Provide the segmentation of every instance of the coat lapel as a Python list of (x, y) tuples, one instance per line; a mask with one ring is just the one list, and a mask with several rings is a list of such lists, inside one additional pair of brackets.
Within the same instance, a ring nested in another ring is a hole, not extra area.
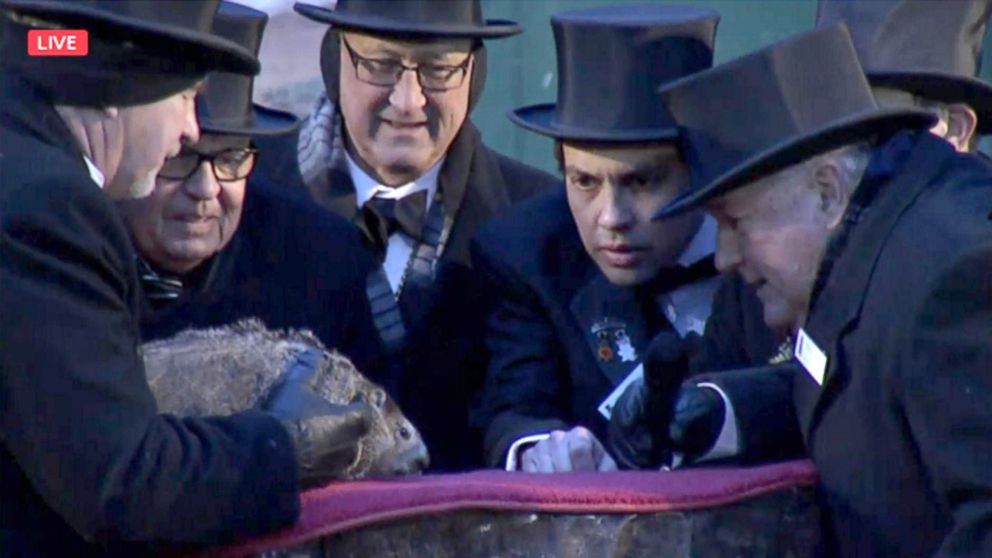
[(600, 273), (596, 273), (594, 278), (576, 293), (569, 306), (585, 338), (592, 356), (600, 369), (613, 386), (619, 385), (640, 361), (641, 352), (646, 346), (648, 339), (647, 325), (639, 302), (634, 289), (624, 288), (613, 285)]
[(953, 152), (943, 141), (922, 133), (902, 167), (893, 177), (880, 184), (878, 194), (861, 212), (849, 229), (846, 239), (842, 239), (831, 267), (822, 279), (822, 288), (814, 300), (804, 330), (827, 356), (827, 364), (822, 387), (806, 372), (797, 383), (795, 396), (798, 417), (809, 448), (811, 437), (824, 408), (833, 400), (847, 382), (850, 371), (845, 364), (845, 356), (841, 348), (844, 337), (855, 329), (873, 271), (888, 237), (900, 218), (922, 193), (940, 170), (941, 165)]

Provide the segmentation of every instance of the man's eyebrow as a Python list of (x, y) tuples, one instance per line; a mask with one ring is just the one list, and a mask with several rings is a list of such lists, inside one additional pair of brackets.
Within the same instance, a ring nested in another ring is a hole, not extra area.
[(566, 165), (563, 171), (567, 174), (578, 174), (591, 176), (595, 176), (594, 174), (575, 167), (574, 166)]
[(628, 172), (623, 173), (623, 175), (642, 175), (665, 174), (669, 174), (669, 169), (667, 168), (667, 164), (661, 163), (643, 163), (636, 166)]
[(419, 61), (440, 62), (453, 65), (461, 63), (472, 51), (463, 52), (439, 47), (435, 48), (428, 48), (411, 53), (406, 53), (395, 50), (388, 45), (381, 46), (381, 53), (399, 59), (404, 57), (404, 54), (410, 54), (411, 59)]
[(618, 173), (611, 177), (618, 182), (625, 182), (634, 179), (640, 179), (665, 178), (671, 174), (671, 170), (665, 164), (645, 163), (637, 166), (630, 170)]
[(387, 56), (398, 60), (402, 57), (402, 53), (399, 52), (387, 45), (383, 45), (376, 48), (374, 52), (366, 52), (364, 53), (356, 49), (352, 45), (352, 49), (360, 56), (368, 58), (381, 58)]

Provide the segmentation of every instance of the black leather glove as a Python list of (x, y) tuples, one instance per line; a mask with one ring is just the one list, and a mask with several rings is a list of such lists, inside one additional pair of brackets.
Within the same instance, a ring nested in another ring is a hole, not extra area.
[(683, 454), (683, 462), (689, 463), (708, 452), (716, 442), (724, 423), (726, 411), (723, 400), (715, 389), (693, 385), (686, 385), (680, 389), (676, 399), (674, 412), (668, 430), (668, 437), (672, 445), (672, 449)]
[(273, 414), (284, 424), (292, 439), (298, 465), (300, 487), (305, 489), (322, 485), (337, 478), (341, 478), (356, 459), (360, 440), (368, 430), (372, 419), (370, 407), (362, 403), (343, 405), (333, 404), (313, 391), (312, 383), (324, 358), (320, 350), (308, 349), (299, 354), (296, 359), (287, 366), (278, 384), (274, 386), (261, 408)]
[(670, 446), (665, 429), (659, 427), (670, 421), (674, 405), (674, 398), (687, 372), (688, 366), (681, 338), (675, 332), (663, 332), (652, 340), (645, 354), (643, 362), (643, 378), (630, 385), (617, 401), (612, 410), (608, 433), (608, 441), (613, 457), (622, 468), (651, 468), (659, 466), (666, 458), (666, 449)]
[(713, 446), (722, 427), (725, 413), (723, 400), (714, 389), (692, 385), (681, 385), (688, 371), (688, 366), (681, 339), (671, 333), (663, 333), (653, 339), (645, 356), (643, 379), (634, 383), (621, 395), (613, 409), (608, 432), (611, 453), (622, 468), (657, 468), (670, 462), (675, 451), (682, 454), (685, 462), (703, 454)]

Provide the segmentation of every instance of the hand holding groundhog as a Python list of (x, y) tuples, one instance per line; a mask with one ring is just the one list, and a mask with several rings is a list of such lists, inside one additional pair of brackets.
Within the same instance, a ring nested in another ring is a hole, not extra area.
[(315, 486), (334, 479), (349, 479), (418, 473), (429, 465), (427, 450), (418, 432), (383, 389), (369, 381), (340, 353), (326, 350), (318, 339), (307, 331), (269, 331), (259, 320), (245, 320), (226, 327), (184, 331), (169, 339), (146, 344), (143, 349), (147, 378), (161, 412), (183, 416), (229, 415), (250, 409), (260, 409), (271, 413), (281, 420), (291, 434), (301, 467), (302, 486)]

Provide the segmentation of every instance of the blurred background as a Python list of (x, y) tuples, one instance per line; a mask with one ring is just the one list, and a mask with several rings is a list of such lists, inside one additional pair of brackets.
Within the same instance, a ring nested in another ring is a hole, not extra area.
[[(552, 14), (562, 10), (626, 3), (622, 0), (482, 0), (485, 18), (514, 20), (524, 26), (525, 32), (515, 37), (487, 42), (489, 54), (489, 73), (483, 96), (472, 116), (489, 146), (507, 155), (551, 172), (556, 172), (551, 140), (514, 126), (505, 116), (508, 111), (522, 105), (554, 101), (556, 97), (556, 70), (555, 47), (549, 21)], [(307, 113), (322, 85), (319, 70), (319, 48), (326, 26), (308, 20), (292, 11), (293, 0), (235, 0), (269, 12), (270, 18), (261, 52), (263, 70), (256, 82), (255, 99), (260, 103), (293, 111), (302, 116)], [(716, 64), (732, 59), (797, 32), (810, 29), (815, 21), (816, 0), (695, 0), (687, 1), (653, 0), (657, 3), (690, 4), (713, 8), (721, 14), (716, 43)], [(310, 3), (332, 8), (335, 0), (309, 0)], [(991, 73), (987, 63), (982, 73), (988, 80)]]

